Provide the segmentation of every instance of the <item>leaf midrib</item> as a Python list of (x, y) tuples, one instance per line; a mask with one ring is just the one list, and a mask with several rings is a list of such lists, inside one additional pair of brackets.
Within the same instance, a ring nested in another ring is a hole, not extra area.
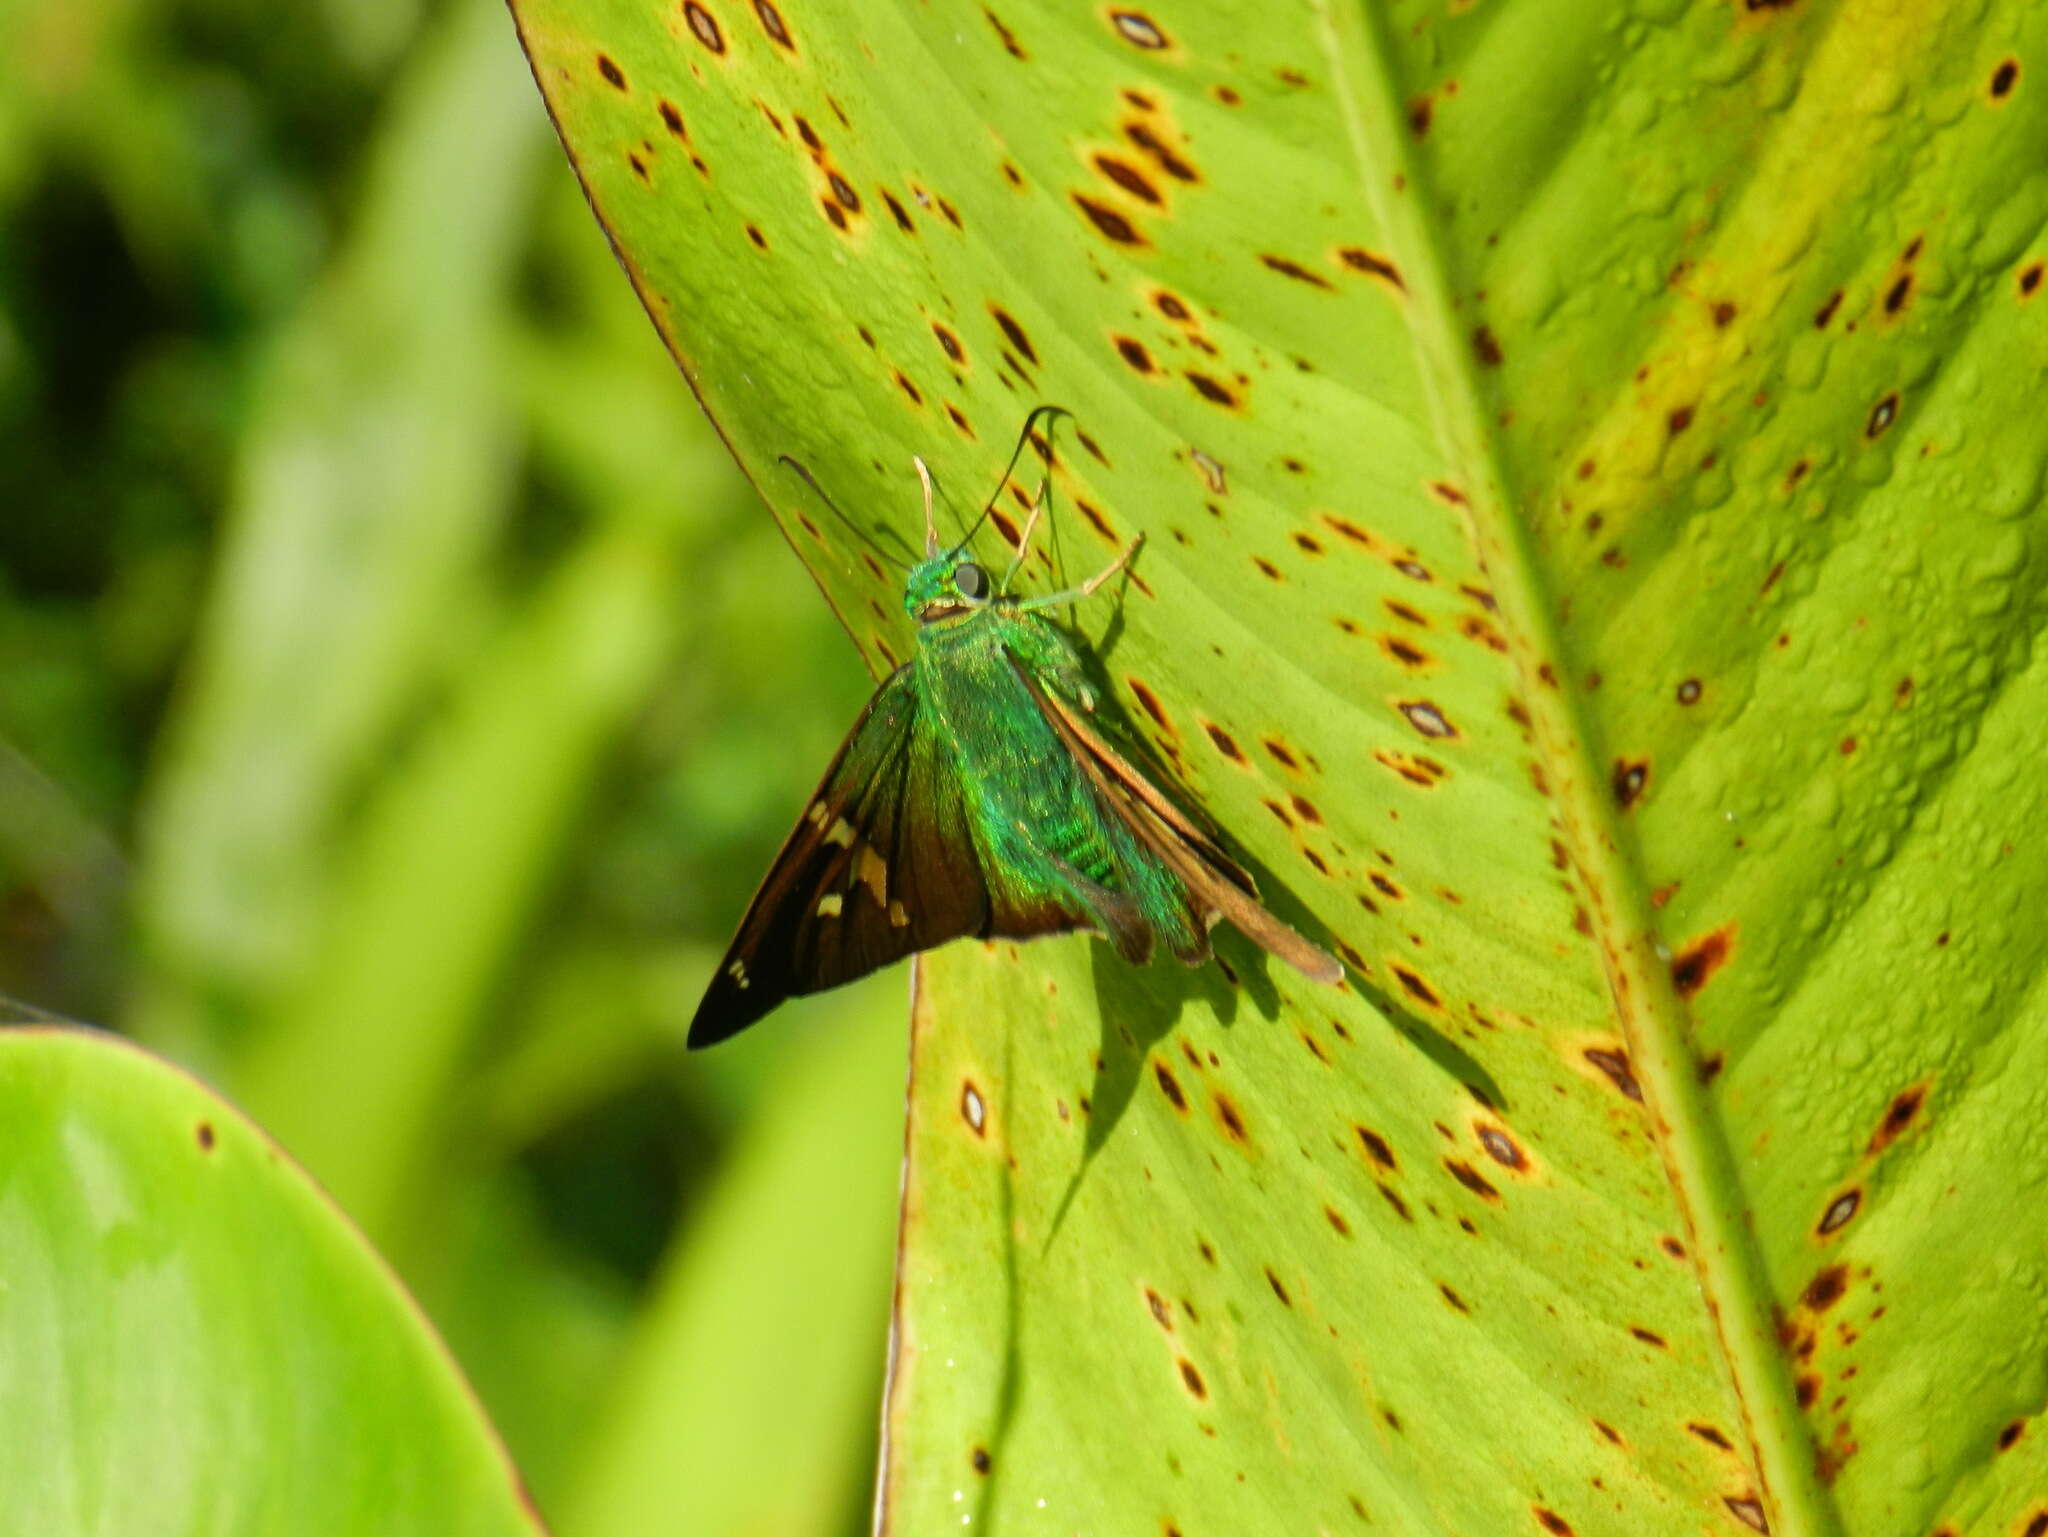
[(1817, 1474), (1814, 1450), (1785, 1357), (1777, 1348), (1769, 1275), (1747, 1220), (1733, 1155), (1697, 1073), (1685, 1008), (1662, 961), (1640, 864), (1604, 786), (1576, 692), (1561, 680), (1572, 677), (1532, 543), (1518, 518), (1492, 416), (1471, 369), (1471, 350), (1455, 318), (1448, 274), (1423, 205), (1425, 183), (1400, 114), (1385, 43), (1369, 12), (1344, 0), (1312, 0), (1364, 198), (1405, 276), (1409, 324), (1440, 450), (1459, 473), (1468, 536), (1492, 588), (1567, 848), (1586, 895), (1611, 999), (1688, 1237), (1705, 1305), (1764, 1489), (1771, 1531), (1782, 1537), (1842, 1537), (1840, 1514)]

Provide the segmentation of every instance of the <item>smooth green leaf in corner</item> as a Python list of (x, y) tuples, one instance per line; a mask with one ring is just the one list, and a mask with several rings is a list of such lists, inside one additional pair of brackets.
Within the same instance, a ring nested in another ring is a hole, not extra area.
[(501, 1447), (445, 1350), (378, 1258), (319, 1190), (252, 1124), (194, 1080), (115, 1038), (70, 1029), (0, 1029), (0, 1379), (0, 1507), (7, 1530), (53, 1537), (69, 1534), (352, 1532), (477, 1537), (540, 1531)]
[(920, 1003), (883, 1527), (1092, 1530), (1870, 1534), (2019, 1530), (2048, 1506), (2041, 1137), (2042, 794), (2041, 369), (2048, 360), (2048, 15), (2008, 0), (1949, 8), (1919, 0), (1365, 3), (912, 7), (729, 0), (513, 0), (538, 82), (648, 310), (874, 666), (906, 654), (894, 574), (869, 563), (774, 462), (797, 454), (862, 522), (916, 530), (910, 454), (930, 458), (961, 506), (982, 499), (1029, 404), (1051, 398), (1077, 413), (1060, 475), (1065, 566), (1078, 576), (1136, 531), (1150, 536), (1123, 596), (1077, 615), (1130, 719), (1261, 867), (1271, 899), (1353, 964), (1347, 991), (1311, 989), (1226, 941), (1227, 972), (1125, 971), (1083, 940), (936, 956)]

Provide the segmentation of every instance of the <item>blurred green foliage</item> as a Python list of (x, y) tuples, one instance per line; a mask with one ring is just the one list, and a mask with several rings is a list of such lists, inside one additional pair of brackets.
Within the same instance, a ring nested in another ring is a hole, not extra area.
[(791, 1008), (771, 1029), (699, 1061), (680, 1050), (694, 996), (753, 883), (868, 689), (852, 651), (703, 419), (622, 281), (550, 135), (508, 21), (492, 0), (332, 0), (284, 9), (240, 0), (33, 0), (0, 14), (0, 992), (126, 1031), (196, 1068), (249, 1107), (354, 1213), (444, 1329), (560, 1531), (841, 1532), (860, 1525), (884, 1343), (900, 1116), (902, 976)]

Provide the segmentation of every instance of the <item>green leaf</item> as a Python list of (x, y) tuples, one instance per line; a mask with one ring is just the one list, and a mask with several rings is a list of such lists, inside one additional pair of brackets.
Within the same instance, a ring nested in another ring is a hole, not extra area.
[(52, 1537), (73, 1533), (205, 1532), (211, 1534), (366, 1531), (483, 1536), (540, 1531), (501, 1447), (441, 1344), (361, 1236), (257, 1128), (195, 1081), (112, 1037), (67, 1029), (0, 1030), (0, 1250), (7, 1266), (0, 1312), (0, 1415), (11, 1428), (0, 1449), (7, 1528)]
[(1131, 718), (1266, 872), (1268, 897), (1352, 962), (1348, 991), (1312, 990), (1225, 941), (1228, 974), (1128, 973), (1082, 940), (936, 957), (920, 1005), (884, 1529), (1052, 1523), (1063, 1530), (1910, 1533), (2021, 1529), (2042, 1507), (2048, 1291), (2040, 1282), (2042, 1016), (2038, 775), (2048, 679), (2039, 669), (2043, 316), (2048, 17), (2020, 4), (1490, 4), (905, 8), (513, 0), (537, 80), (647, 308), (873, 666), (910, 645), (892, 585), (774, 462), (794, 452), (860, 521), (916, 529), (908, 456), (923, 453), (965, 506), (987, 493), (1027, 407), (1051, 398), (1079, 418), (1061, 470), (1066, 565), (1080, 575), (1136, 531), (1150, 536), (1125, 597), (1078, 614)]

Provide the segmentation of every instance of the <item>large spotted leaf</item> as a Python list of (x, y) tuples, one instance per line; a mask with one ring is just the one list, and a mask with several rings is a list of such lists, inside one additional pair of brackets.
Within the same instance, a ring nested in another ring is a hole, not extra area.
[[(662, 332), (874, 667), (911, 645), (894, 582), (775, 460), (792, 453), (891, 547), (917, 529), (908, 457), (923, 453), (966, 506), (992, 484), (1027, 406), (1050, 398), (1078, 414), (1061, 470), (1063, 566), (1077, 576), (1135, 532), (1150, 537), (1123, 595), (1080, 613), (1107, 681), (1164, 766), (1260, 864), (1272, 903), (1350, 961), (1345, 990), (1314, 988), (1231, 942), (1212, 972), (1127, 971), (1086, 940), (948, 951), (927, 963), (915, 1022), (911, 1149), (882, 1508), (887, 1531), (1161, 1532), (1964, 1533), (2048, 1528), (2048, 1302), (2043, 898), (2041, 588), (2048, 15), (2013, 0), (1446, 0), (1135, 6), (705, 0), (514, 0), (538, 78), (598, 210)], [(1011, 487), (989, 542), (1013, 534), (1024, 490)]]

